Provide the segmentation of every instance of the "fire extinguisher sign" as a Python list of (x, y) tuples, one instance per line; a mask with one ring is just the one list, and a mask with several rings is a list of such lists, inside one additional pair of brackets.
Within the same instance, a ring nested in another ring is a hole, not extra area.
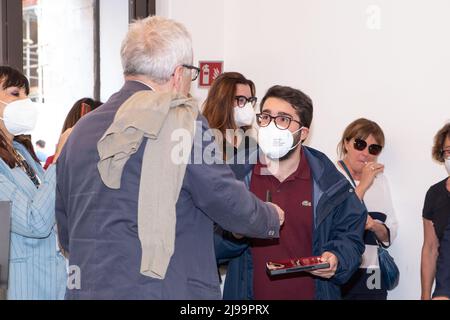
[(223, 73), (223, 61), (200, 61), (199, 64), (200, 69), (199, 86), (201, 88), (209, 88), (217, 77)]

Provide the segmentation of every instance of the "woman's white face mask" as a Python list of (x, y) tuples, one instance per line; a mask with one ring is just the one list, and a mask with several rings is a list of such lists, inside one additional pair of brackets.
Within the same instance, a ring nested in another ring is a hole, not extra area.
[(238, 106), (234, 108), (234, 119), (236, 123), (237, 126), (240, 127), (248, 126), (252, 125), (256, 118), (256, 115), (252, 104), (251, 103), (247, 103), (243, 108), (238, 107)]
[(33, 102), (29, 99), (24, 99), (20, 100), (17, 100), (10, 103), (5, 102), (0, 100), (0, 103), (2, 103), (6, 106), (3, 113), (3, 118), (0, 118), (3, 122), (8, 132), (14, 136), (29, 134), (33, 131), (36, 125), (38, 117), (39, 112), (37, 104)]

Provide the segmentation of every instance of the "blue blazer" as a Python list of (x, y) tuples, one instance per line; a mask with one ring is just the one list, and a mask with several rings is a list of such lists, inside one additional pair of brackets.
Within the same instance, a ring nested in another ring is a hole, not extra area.
[[(56, 204), (56, 215), (62, 247), (69, 253), (69, 263), (81, 270), (80, 285), (67, 290), (66, 299), (221, 299), (221, 294), (215, 259), (213, 237), (214, 222), (231, 231), (257, 237), (279, 236), (279, 220), (273, 208), (260, 201), (246, 189), (244, 184), (236, 180), (230, 168), (226, 165), (199, 163), (188, 164), (182, 187), (176, 207), (176, 230), (175, 249), (164, 280), (147, 277), (140, 273), (142, 251), (138, 235), (137, 216), (140, 180), (147, 177), (141, 175), (142, 159), (144, 154), (145, 142), (129, 160), (124, 168), (120, 190), (108, 189), (102, 182), (97, 167), (99, 159), (97, 148), (97, 143), (112, 122), (119, 107), (136, 92), (150, 89), (140, 82), (129, 81), (101, 107), (82, 118), (74, 129), (58, 161), (58, 174)], [(206, 138), (208, 127), (205, 119), (200, 116), (192, 155), (202, 155), (204, 150), (213, 140), (203, 141), (202, 137)], [(158, 184), (157, 180), (147, 182)]]
[(36, 163), (24, 146), (14, 141), (14, 148), (22, 154), (40, 179), (42, 183), (38, 190), (33, 183), (21, 168), (10, 169), (4, 161), (0, 159), (0, 201), (12, 201), (11, 240), (8, 300), (50, 300), (63, 299), (66, 283), (66, 274), (65, 259), (57, 248), (57, 243), (55, 225), (55, 195), (56, 173), (54, 165), (45, 173), (40, 164)]

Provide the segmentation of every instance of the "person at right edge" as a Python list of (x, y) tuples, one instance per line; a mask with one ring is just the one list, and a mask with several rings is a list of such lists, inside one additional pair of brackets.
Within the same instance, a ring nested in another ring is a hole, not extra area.
[(380, 126), (371, 120), (360, 118), (348, 125), (344, 132), (338, 148), (342, 160), (337, 163), (337, 167), (355, 187), (356, 193), (366, 206), (368, 210), (368, 215), (365, 230), (365, 251), (359, 269), (342, 288), (342, 292), (344, 300), (387, 300), (387, 289), (380, 271), (379, 263), (378, 246), (390, 247), (397, 235), (398, 225), (391, 197), (388, 181), (384, 173), (385, 166), (377, 160), (385, 145), (385, 136)]
[[(433, 297), (448, 294), (449, 283), (449, 257), (450, 253), (445, 250), (449, 250), (449, 233), (448, 228), (450, 217), (450, 122), (442, 127), (434, 138), (434, 144), (432, 150), (432, 156), (434, 160), (441, 164), (445, 165), (447, 172), (447, 176), (440, 182), (430, 187), (426, 195), (423, 210), (423, 221), (424, 237), (421, 260), (421, 300), (430, 300), (432, 296), (432, 289), (434, 281), (436, 280), (436, 291)], [(443, 290), (445, 281), (442, 280), (447, 277), (447, 290)]]

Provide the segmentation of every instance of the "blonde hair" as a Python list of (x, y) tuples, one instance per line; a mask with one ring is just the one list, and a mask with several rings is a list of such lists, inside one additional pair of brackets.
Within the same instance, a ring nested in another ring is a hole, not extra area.
[(170, 80), (177, 66), (184, 64), (192, 64), (193, 58), (193, 54), (191, 36), (185, 27), (181, 24), (173, 20), (156, 16), (138, 20), (131, 24), (128, 32), (122, 44), (121, 51), (122, 64), (125, 75), (144, 75), (159, 84), (163, 84)]

